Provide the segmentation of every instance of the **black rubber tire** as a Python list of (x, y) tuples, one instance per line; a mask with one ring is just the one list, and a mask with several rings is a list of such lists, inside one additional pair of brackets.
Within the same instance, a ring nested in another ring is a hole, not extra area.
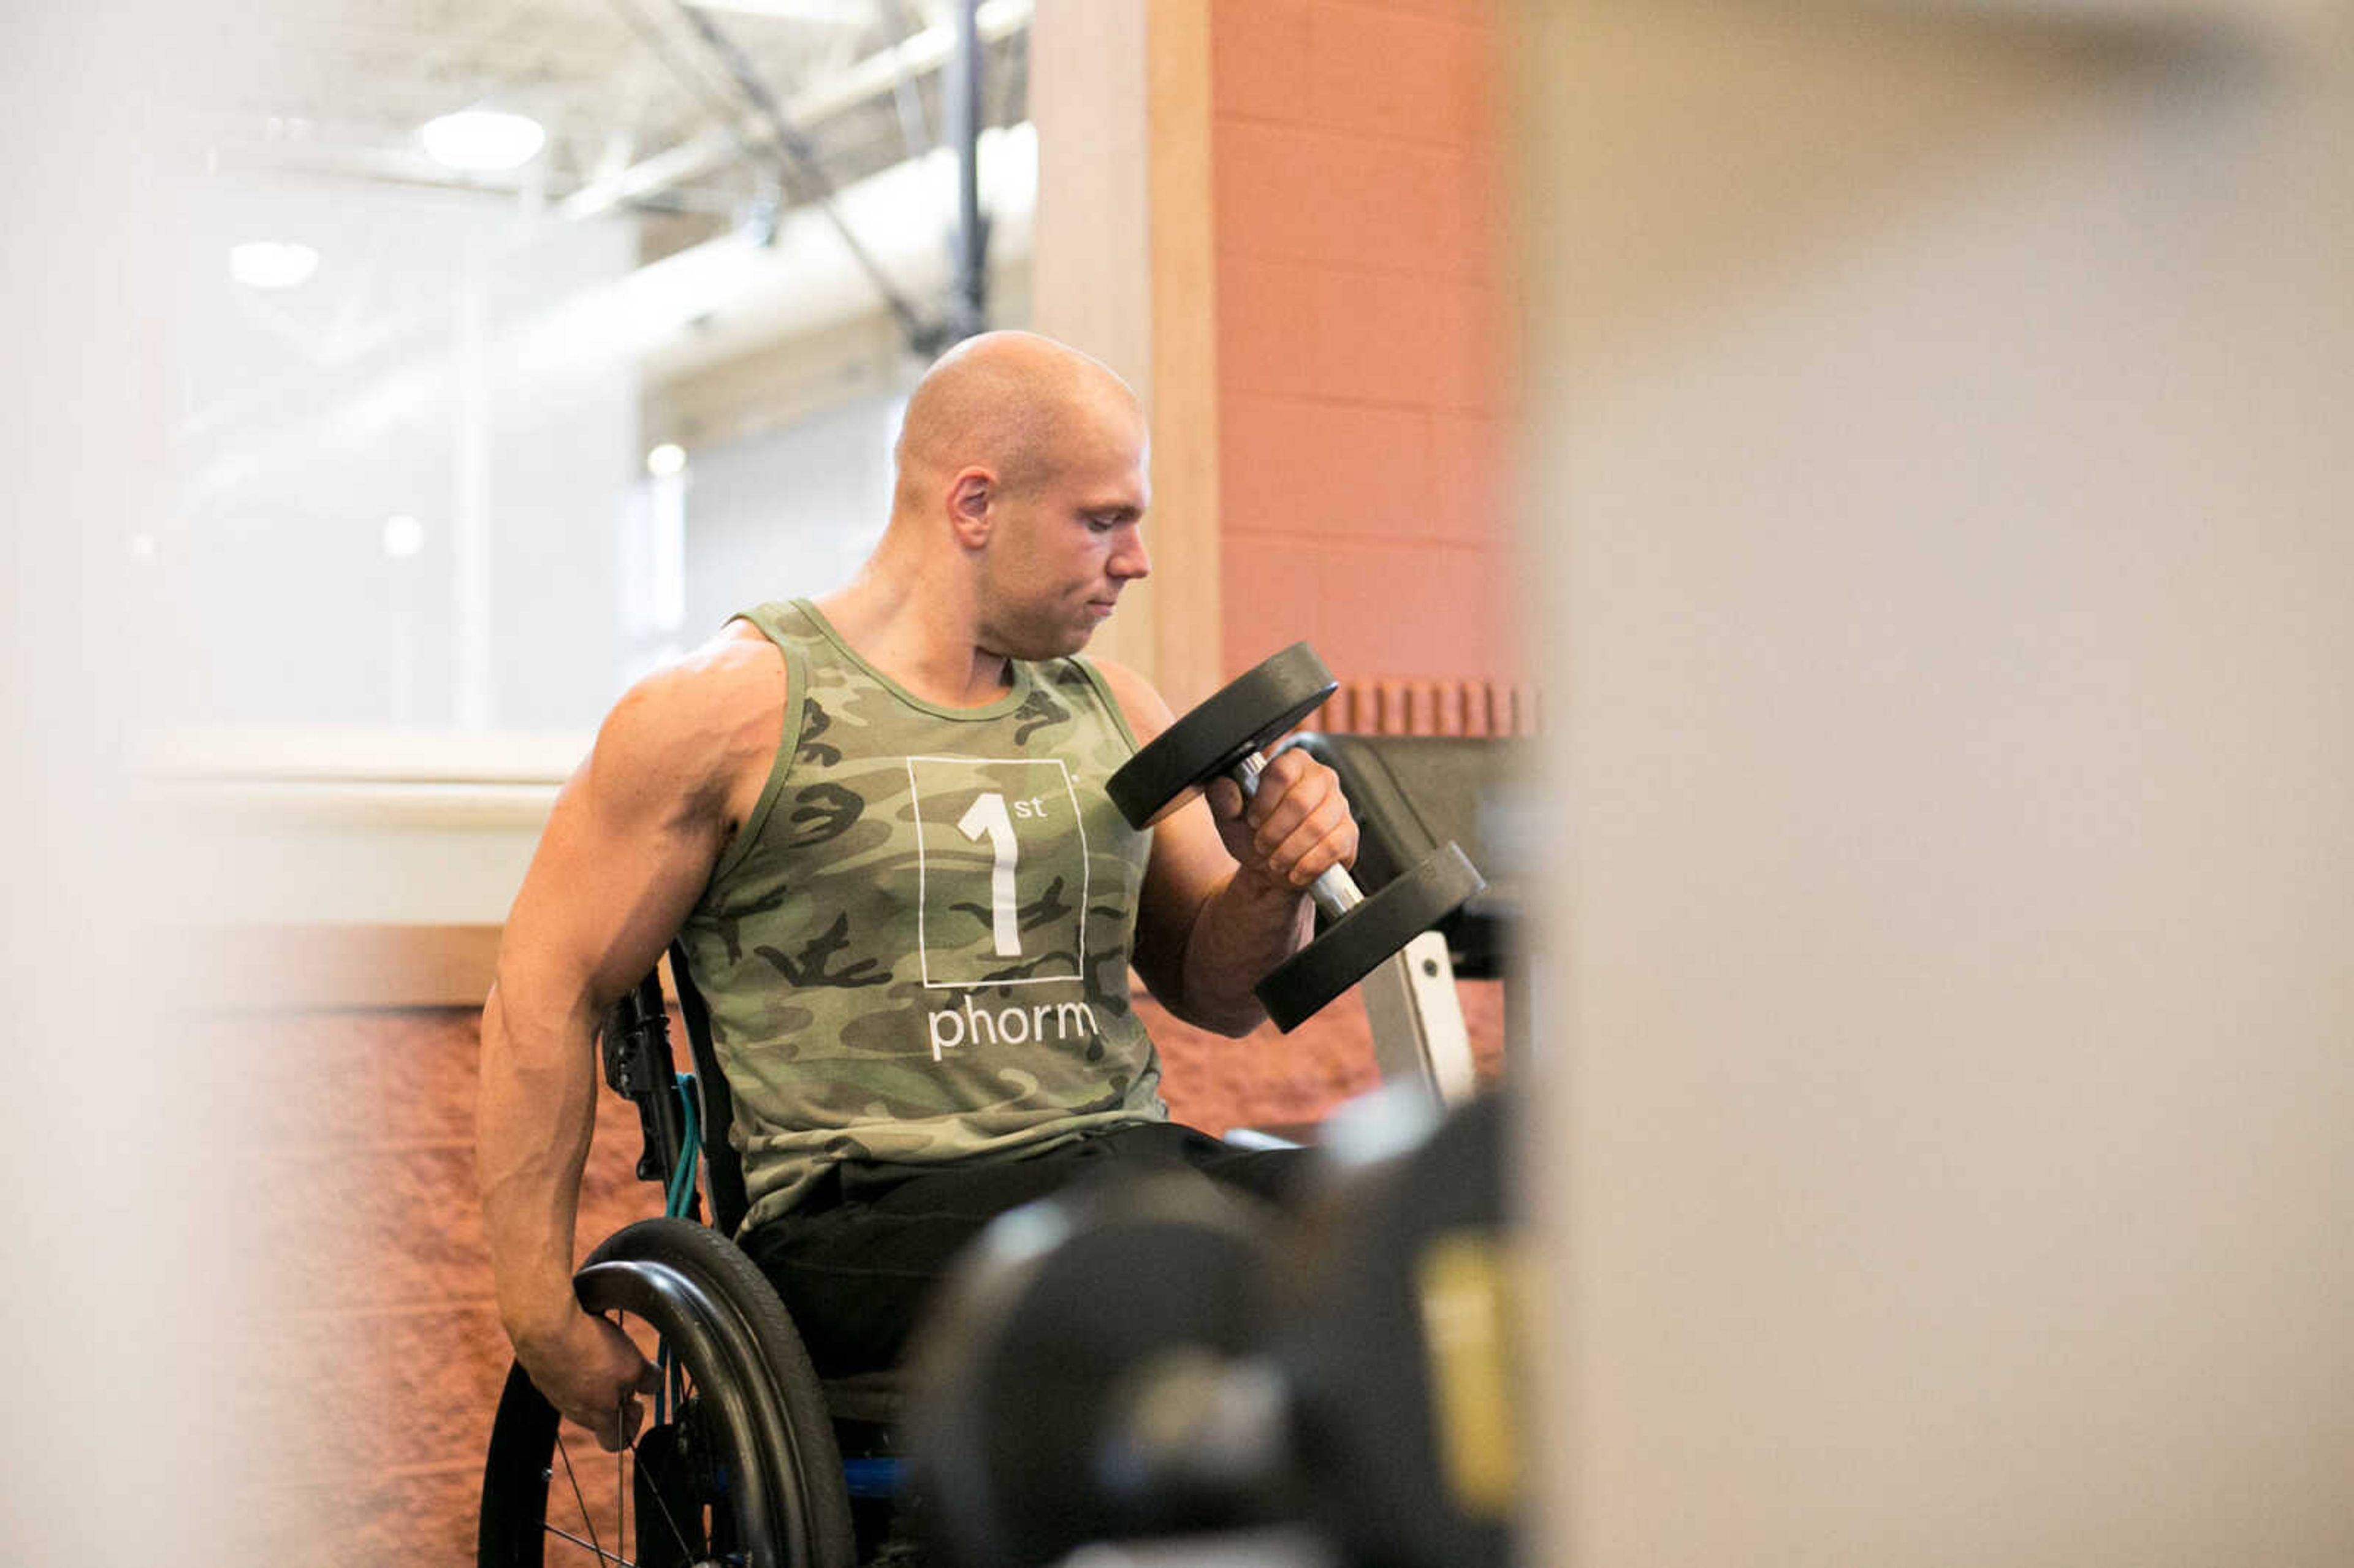
[[(748, 1562), (757, 1568), (855, 1568), (856, 1555), (843, 1469), (819, 1382), (780, 1300), (747, 1255), (714, 1231), (686, 1221), (655, 1218), (617, 1231), (591, 1254), (574, 1280), (583, 1306), (593, 1312), (623, 1311), (651, 1323), (712, 1405), (716, 1435), (739, 1478), (724, 1499)], [(494, 1422), (485, 1466), (478, 1535), (479, 1568), (543, 1568), (557, 1417), (518, 1364), (511, 1371)]]

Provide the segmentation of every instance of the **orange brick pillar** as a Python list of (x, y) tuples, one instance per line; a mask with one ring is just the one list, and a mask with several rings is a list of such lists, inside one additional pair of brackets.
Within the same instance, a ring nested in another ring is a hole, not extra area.
[(1412, 701), (1341, 704), (1323, 722), (1352, 728), (1408, 727), (1526, 728), (1505, 532), (1508, 314), (1497, 272), (1504, 166), (1498, 0), (1037, 0), (1031, 85), (1042, 154), (1033, 290), (1035, 325), (1103, 356), (1138, 386), (1152, 412), (1155, 575), (1099, 638), (1099, 651), (1141, 668), (1181, 711), (1272, 650), (1307, 637), (1345, 682), (1423, 694)]
[[(1503, 157), (1498, 18), (1491, 0), (1216, 0), (1209, 6), (1223, 673), (1229, 677), (1289, 641), (1308, 637), (1342, 680), (1400, 681), (1437, 694), (1511, 686), (1519, 673), (1510, 553), (1504, 531), (1506, 323), (1496, 260)], [(1402, 708), (1400, 727), (1435, 727), (1448, 701)]]

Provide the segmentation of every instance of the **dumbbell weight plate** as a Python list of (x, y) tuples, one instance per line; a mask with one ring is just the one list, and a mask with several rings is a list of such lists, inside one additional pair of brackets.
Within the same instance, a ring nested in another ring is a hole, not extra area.
[(1178, 1346), (1231, 1357), (1253, 1348), (1265, 1329), (1269, 1241), (1263, 1219), (1240, 1202), (1189, 1175), (1154, 1178), (1039, 1201), (991, 1224), (949, 1280), (915, 1347), (908, 1428), (916, 1477), (937, 1559), (955, 1568), (1031, 1568), (1059, 1562), (1081, 1542), (1149, 1530), (1157, 1522), (1107, 1489), (1100, 1478), (1104, 1456), (1121, 1433), (1136, 1373)]
[(1356, 906), (1259, 981), (1254, 991), (1278, 1029), (1287, 1033), (1360, 980), (1376, 966), (1484, 889), (1485, 882), (1457, 844), (1448, 841)]
[(1507, 1156), (1517, 1110), (1512, 1102), (1492, 1095), (1456, 1110), (1422, 1144), (1376, 1165), (1356, 1167), (1311, 1215), (1304, 1234), (1283, 1254), (1278, 1355), (1291, 1390), (1301, 1493), (1313, 1520), (1338, 1542), (1337, 1561), (1424, 1568), (1499, 1568), (1511, 1558), (1510, 1516), (1517, 1511), (1531, 1457), (1516, 1449), (1522, 1427), (1511, 1404), (1525, 1393), (1511, 1257), (1522, 1244), (1507, 1205)]
[(1337, 691), (1338, 683), (1308, 643), (1302, 641), (1269, 657), (1178, 719), (1113, 774), (1106, 786), (1108, 794), (1131, 825), (1140, 829), (1150, 824), (1190, 790), (1228, 772), (1235, 764), (1302, 722)]

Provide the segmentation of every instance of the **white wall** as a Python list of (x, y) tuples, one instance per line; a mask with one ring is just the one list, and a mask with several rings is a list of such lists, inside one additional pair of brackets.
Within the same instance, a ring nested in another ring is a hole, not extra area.
[(686, 635), (698, 642), (737, 611), (773, 599), (822, 595), (847, 581), (878, 540), (889, 515), (892, 482), (891, 452), (906, 396), (905, 390), (865, 394), (802, 418), (784, 429), (695, 453), (686, 501)]
[(2012, 8), (1583, 0), (1522, 7), (1529, 253), (1529, 518), (1560, 821), (1536, 1086), (1544, 1106), (1538, 1202), (1550, 1245), (1548, 1436), (1554, 1538), (1532, 1561), (1606, 1564), (2339, 1564), (2354, 1559), (2354, 42), (2341, 8), (2275, 6), (2265, 28), (2069, 26)]

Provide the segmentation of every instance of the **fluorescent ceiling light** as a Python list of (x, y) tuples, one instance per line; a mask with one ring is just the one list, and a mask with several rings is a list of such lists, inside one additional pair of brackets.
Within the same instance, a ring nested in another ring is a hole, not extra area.
[(387, 518), (382, 530), (382, 546), (384, 554), (389, 558), (403, 559), (413, 557), (419, 554), (424, 543), (424, 529), (419, 519), (409, 514), (396, 514)]
[(684, 470), (686, 455), (682, 447), (674, 443), (666, 442), (655, 446), (646, 454), (646, 466), (650, 474), (659, 477), (674, 475)]
[(489, 110), (471, 109), (444, 115), (426, 123), (419, 133), (427, 154), (449, 167), (470, 172), (491, 172), (513, 169), (531, 161), (546, 144), (546, 133), (540, 122), (524, 115)]
[(231, 277), (239, 284), (257, 289), (287, 289), (298, 286), (313, 276), (321, 260), (318, 250), (306, 245), (275, 241), (250, 241), (232, 246), (228, 256)]

